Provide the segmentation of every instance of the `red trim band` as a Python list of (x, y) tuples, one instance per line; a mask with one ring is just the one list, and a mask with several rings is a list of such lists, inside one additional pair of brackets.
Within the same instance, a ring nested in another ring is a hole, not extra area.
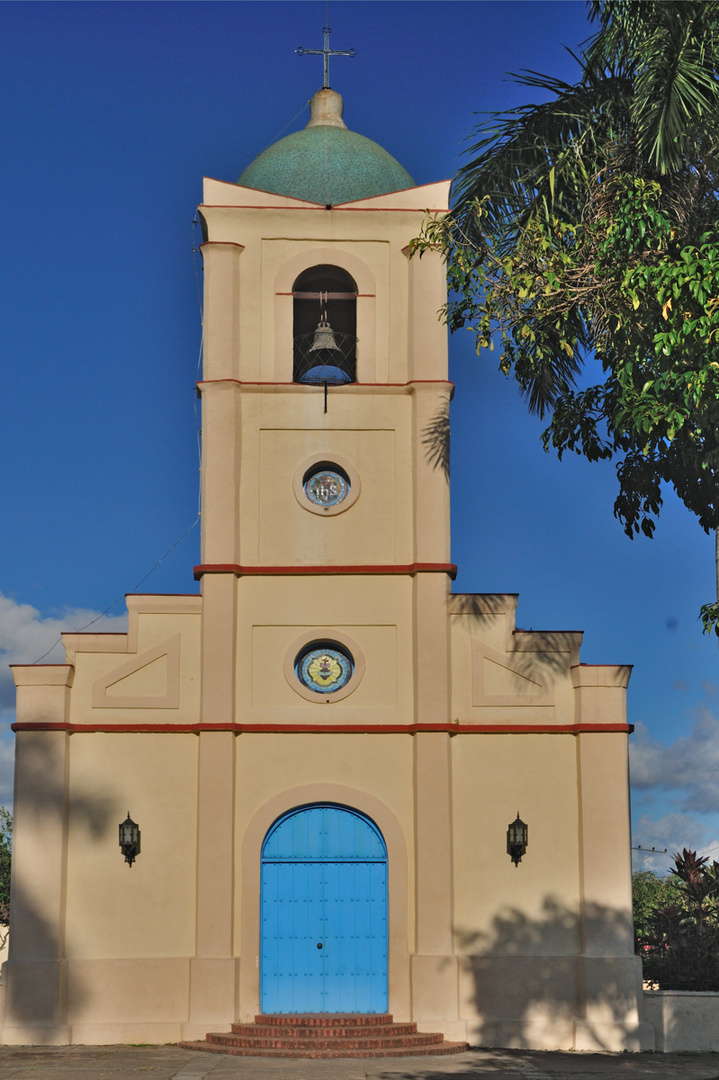
[(413, 575), (417, 573), (447, 573), (453, 581), (457, 574), (457, 565), (449, 563), (413, 563), (398, 565), (300, 566), (245, 566), (237, 564), (202, 564), (194, 567), (194, 580), (199, 580), (204, 574), (231, 573), (241, 576), (344, 575)]
[[(414, 379), (404, 382), (360, 382), (346, 383), (332, 389), (363, 388), (381, 388), (385, 387), (396, 388), (404, 388), (416, 385), (442, 385), (454, 390), (455, 384), (452, 380), (444, 379)], [(203, 379), (197, 381), (196, 386), (200, 388), (206, 385), (229, 383), (241, 386), (295, 386), (305, 389), (309, 387), (317, 389), (313, 384), (300, 383), (290, 380), (242, 380), (231, 378), (223, 378), (221, 379)]]
[(520, 725), (494, 725), (437, 723), (397, 724), (240, 724), (236, 723), (116, 724), (86, 724), (17, 722), (11, 725), (13, 732), (28, 731), (58, 731), (70, 734), (89, 733), (183, 733), (199, 734), (204, 731), (217, 731), (237, 733), (338, 734), (413, 734), (425, 732), (447, 733), (451, 735), (466, 734), (539, 734), (632, 733), (635, 727), (630, 724), (582, 724), (556, 725), (542, 724)]
[[(269, 204), (200, 204), (199, 209), (248, 209), (265, 211), (270, 210), (296, 210), (325, 211), (329, 209), (334, 211), (355, 212), (367, 212), (428, 213), (447, 213), (447, 207), (417, 209), (416, 207), (380, 207), (354, 206), (350, 203), (346, 204), (309, 204), (304, 203), (300, 205), (280, 206)], [(229, 242), (205, 241), (200, 247), (215, 243), (227, 243)], [(233, 246), (243, 246), (238, 244)]]

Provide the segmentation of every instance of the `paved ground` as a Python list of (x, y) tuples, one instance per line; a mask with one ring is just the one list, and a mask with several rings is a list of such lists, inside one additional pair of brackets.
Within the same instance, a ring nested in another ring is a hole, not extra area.
[(476, 1050), (446, 1058), (365, 1059), (353, 1060), (279, 1060), (235, 1057), (183, 1050), (174, 1046), (115, 1046), (77, 1047), (0, 1047), (0, 1080), (143, 1080), (278, 1080), (719, 1080), (719, 1054), (678, 1055), (674, 1054), (591, 1054), (493, 1050)]

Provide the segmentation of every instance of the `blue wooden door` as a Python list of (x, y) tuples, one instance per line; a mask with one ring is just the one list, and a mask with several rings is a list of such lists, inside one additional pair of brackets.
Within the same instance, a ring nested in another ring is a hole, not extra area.
[(261, 1008), (264, 1013), (384, 1013), (387, 1008), (387, 856), (383, 839), (375, 824), (359, 813), (336, 805), (318, 805), (296, 809), (274, 823), (263, 844), (261, 886)]

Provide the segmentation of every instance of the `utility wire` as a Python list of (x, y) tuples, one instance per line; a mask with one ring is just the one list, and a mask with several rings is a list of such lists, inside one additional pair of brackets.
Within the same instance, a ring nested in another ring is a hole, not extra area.
[[(170, 554), (197, 524), (200, 520), (199, 513), (195, 520), (157, 561), (129, 592), (135, 593), (166, 557)], [(80, 633), (98, 621), (106, 615), (119, 603), (124, 599), (126, 594), (123, 594), (94, 618), (82, 626), (72, 631), (63, 631), (70, 633)], [(62, 639), (60, 635), (42, 655), (31, 663), (37, 664), (49, 654)]]
[[(719, 771), (719, 765), (718, 763), (710, 775), (694, 795), (689, 803), (681, 813), (687, 813), (691, 808), (701, 793), (708, 785), (714, 777)], [(707, 813), (714, 809), (716, 804), (714, 804), (707, 809), (696, 811), (699, 813)]]
[(273, 145), (284, 133), (300, 116), (310, 104), (310, 99), (308, 99), (299, 111), (271, 141), (267, 146)]
[(198, 303), (200, 314), (201, 327), (204, 321), (202, 297), (202, 291), (200, 285), (200, 275), (197, 256), (199, 248), (196, 242), (196, 227), (200, 225), (200, 221), (196, 215), (192, 222), (192, 245), (193, 263), (194, 269)]
[(192, 245), (193, 262), (196, 282), (201, 331), (196, 373), (196, 384), (193, 405), (195, 420), (198, 461), (198, 518), (201, 513), (202, 497), (202, 457), (201, 420), (198, 408), (199, 390), (197, 385), (201, 380), (203, 372), (204, 326), (204, 314), (202, 292), (200, 281), (200, 266), (198, 266), (198, 248), (195, 242), (195, 227), (200, 224), (196, 216), (193, 220)]
[[(204, 319), (200, 281), (200, 276), (197, 258), (198, 249), (195, 242), (195, 227), (199, 225), (199, 220), (195, 216), (192, 223), (192, 251), (201, 327), (201, 336), (197, 366), (196, 381), (200, 380), (202, 367), (203, 347)], [(201, 485), (198, 485), (198, 506), (197, 515), (194, 521), (136, 584), (129, 592), (135, 593), (139, 588), (164, 560), (199, 523), (201, 515)], [(124, 599), (124, 593), (94, 618), (82, 626), (74, 630), (64, 632), (77, 633), (82, 632), (105, 616)], [(198, 454), (198, 469), (201, 477), (201, 435), (200, 422), (197, 406), (197, 393), (193, 402), (195, 419)], [(40, 663), (63, 639), (60, 635), (43, 654), (33, 661), (33, 665)]]

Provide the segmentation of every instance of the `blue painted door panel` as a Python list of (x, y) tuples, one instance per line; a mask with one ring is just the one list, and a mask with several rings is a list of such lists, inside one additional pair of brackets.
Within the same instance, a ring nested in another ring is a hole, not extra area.
[(325, 865), (325, 894), (324, 917), (325, 928), (324, 967), (324, 1011), (369, 1013), (387, 1011), (387, 989), (386, 863), (330, 863)]
[(321, 864), (287, 864), (263, 864), (262, 885), (263, 895), (261, 955), (262, 959), (263, 1011), (270, 1013), (290, 1013), (322, 1011), (323, 969), (322, 951), (316, 948), (322, 937), (321, 913), (323, 888)]
[(334, 805), (304, 808), (285, 817), (268, 833), (262, 853), (261, 1008), (269, 1013), (338, 1012), (384, 1012), (387, 1008), (387, 869), (385, 845), (376, 827), (361, 815)]
[(346, 858), (354, 860), (373, 859), (386, 860), (386, 849), (380, 833), (376, 826), (361, 814), (338, 806), (328, 805), (317, 805), (303, 808), (290, 812), (271, 827), (264, 841), (262, 859), (311, 859)]

